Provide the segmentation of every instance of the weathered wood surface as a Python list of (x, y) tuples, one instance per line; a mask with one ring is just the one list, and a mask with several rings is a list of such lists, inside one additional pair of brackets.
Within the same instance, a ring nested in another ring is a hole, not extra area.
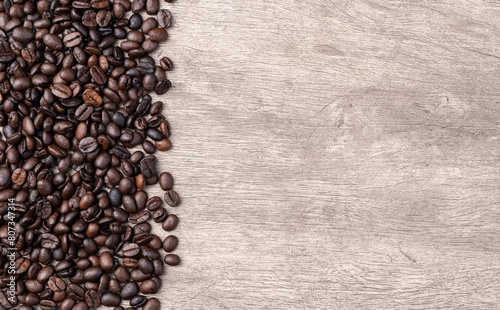
[(256, 0), (180, 1), (162, 4), (174, 13), (175, 25), (170, 31), (170, 39), (158, 56), (169, 55), (177, 66), (169, 76), (175, 85), (166, 98), (166, 113), (172, 125), (174, 149), (162, 157), (161, 166), (172, 173), (184, 202), (175, 211), (180, 217), (178, 254), (184, 259), (181, 267), (168, 268), (162, 293), (164, 309), (500, 309), (500, 17), (500, 1), (469, 0), (404, 1), (332, 0), (305, 1), (285, 0)]

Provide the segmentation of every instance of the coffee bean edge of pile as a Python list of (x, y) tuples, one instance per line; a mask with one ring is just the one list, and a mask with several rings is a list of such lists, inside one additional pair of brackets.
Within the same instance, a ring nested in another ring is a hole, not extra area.
[[(171, 147), (169, 122), (162, 113), (163, 101), (153, 101), (151, 94), (164, 95), (172, 85), (165, 72), (172, 70), (172, 61), (164, 55), (158, 62), (150, 54), (167, 40), (172, 18), (169, 9), (160, 9), (159, 0), (0, 0), (0, 125), (4, 134), (0, 139), (0, 261), (0, 309), (33, 310), (71, 309), (84, 310), (108, 306), (117, 310), (132, 309), (161, 310), (160, 300), (151, 296), (160, 290), (165, 266), (179, 266), (180, 256), (170, 253), (177, 248), (178, 238), (171, 234), (163, 240), (152, 232), (151, 220), (168, 232), (176, 229), (179, 219), (164, 206), (175, 207), (181, 202), (173, 187), (173, 179), (170, 173), (157, 171), (156, 151), (168, 151)], [(149, 197), (145, 187), (158, 184), (165, 193), (163, 199), (159, 196)]]

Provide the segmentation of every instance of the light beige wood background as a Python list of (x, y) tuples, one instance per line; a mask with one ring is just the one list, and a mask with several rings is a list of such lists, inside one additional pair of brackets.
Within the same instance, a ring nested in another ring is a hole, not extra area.
[(175, 86), (167, 95), (165, 112), (172, 125), (174, 149), (162, 157), (161, 167), (173, 173), (183, 203), (175, 211), (180, 217), (178, 254), (183, 258), (182, 266), (168, 269), (161, 295), (165, 309), (500, 309), (500, 125), (500, 1), (458, 0), (415, 1), (322, 0), (312, 1), (280, 0), (193, 0), (162, 4), (173, 12), (176, 21), (168, 41), (158, 56), (170, 56), (177, 66), (169, 76)]

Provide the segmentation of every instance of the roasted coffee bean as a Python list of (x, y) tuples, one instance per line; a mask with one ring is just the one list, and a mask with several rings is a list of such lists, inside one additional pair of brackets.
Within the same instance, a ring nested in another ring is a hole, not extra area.
[(76, 301), (83, 301), (85, 297), (85, 293), (84, 289), (80, 286), (76, 284), (71, 284), (67, 286), (66, 291), (67, 296), (72, 299)]
[(49, 33), (43, 36), (43, 43), (49, 48), (56, 51), (60, 51), (63, 50), (64, 46), (63, 41), (56, 35)]
[(166, 191), (172, 189), (173, 185), (173, 178), (171, 174), (167, 172), (164, 172), (160, 174), (159, 179), (159, 183), (161, 188)]
[(119, 295), (114, 293), (109, 292), (104, 294), (101, 297), (101, 304), (107, 307), (115, 307), (120, 305), (121, 301), (121, 299)]
[(97, 149), (98, 148), (98, 144), (95, 138), (91, 137), (86, 137), (79, 142), (79, 149), (83, 154), (87, 154), (91, 153)]
[(162, 246), (163, 248), (166, 252), (171, 252), (177, 248), (178, 243), (178, 239), (176, 236), (170, 235), (164, 239)]
[(157, 16), (158, 18), (158, 23), (161, 28), (167, 28), (171, 26), (172, 18), (171, 12), (170, 11), (166, 9), (163, 9), (159, 11)]
[(165, 254), (164, 260), (166, 264), (172, 266), (176, 266), (180, 264), (180, 259), (178, 255), (172, 254), (167, 254), (166, 256)]
[[(102, 97), (95, 91), (91, 89), (86, 89), (83, 93), (82, 97), (85, 102), (90, 104), (94, 106), (94, 107), (98, 107), (102, 105), (103, 101)], [(98, 73), (95, 73), (96, 76), (98, 76)], [(98, 80), (102, 82), (104, 80)]]
[(166, 192), (164, 196), (164, 199), (167, 204), (172, 207), (176, 207), (180, 202), (180, 199), (176, 191), (175, 191), (171, 189)]
[(79, 32), (78, 31), (74, 31), (64, 36), (63, 41), (64, 45), (68, 48), (72, 48), (78, 46), (82, 43), (83, 39), (83, 35)]
[(174, 230), (177, 226), (179, 222), (179, 221), (178, 217), (174, 214), (169, 214), (163, 223), (162, 224), (162, 228), (166, 231), (170, 231)]
[(160, 310), (161, 308), (160, 301), (156, 298), (150, 298), (145, 304), (142, 309), (143, 310)]
[(123, 247), (123, 254), (127, 257), (133, 257), (139, 254), (141, 250), (139, 245), (135, 243), (131, 243), (126, 245)]
[(54, 84), (52, 87), (52, 94), (57, 97), (63, 99), (69, 99), (72, 95), (72, 91), (67, 85), (61, 84)]
[(85, 293), (85, 301), (89, 308), (97, 308), (100, 306), (101, 302), (99, 295), (95, 290), (90, 290)]
[(121, 288), (120, 293), (120, 297), (124, 300), (129, 300), (136, 296), (139, 291), (139, 289), (138, 285), (134, 282), (128, 282)]
[(154, 221), (154, 222), (159, 223), (163, 222), (167, 217), (168, 215), (167, 211), (165, 208), (161, 208), (161, 207), (157, 209), (153, 212), (153, 213), (152, 217)]

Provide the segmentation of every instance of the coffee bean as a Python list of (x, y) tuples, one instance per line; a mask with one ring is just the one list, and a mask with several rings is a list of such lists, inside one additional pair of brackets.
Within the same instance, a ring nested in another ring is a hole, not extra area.
[(143, 223), (147, 221), (151, 218), (151, 214), (147, 211), (146, 210), (130, 215), (129, 218), (128, 218), (130, 222), (134, 224), (138, 224)]
[(157, 141), (155, 143), (156, 148), (160, 151), (168, 151), (171, 147), (172, 145), (170, 140), (166, 138), (161, 139), (163, 140)]
[(83, 39), (83, 35), (79, 32), (78, 31), (74, 31), (64, 36), (63, 41), (64, 45), (68, 48), (72, 48), (78, 46), (82, 43)]
[(171, 252), (177, 248), (178, 243), (178, 239), (176, 236), (170, 235), (164, 239), (162, 246), (163, 248), (166, 252)]
[(106, 83), (107, 81), (107, 77), (104, 71), (99, 67), (94, 65), (90, 69), (90, 74), (93, 80), (98, 84), (102, 85)]
[(51, 34), (50, 33), (43, 36), (43, 43), (49, 48), (56, 51), (60, 51), (63, 50), (64, 46), (63, 41), (57, 35)]
[(143, 307), (142, 310), (159, 310), (161, 309), (160, 302), (157, 298), (150, 298)]
[(180, 259), (178, 255), (172, 254), (167, 254), (166, 256), (165, 254), (164, 260), (166, 264), (172, 266), (176, 266), (180, 264)]
[(140, 165), (141, 173), (147, 178), (149, 178), (156, 174), (156, 157), (152, 156), (147, 156), (141, 160)]
[(123, 254), (127, 257), (131, 257), (135, 256), (139, 254), (141, 250), (138, 244), (134, 243), (132, 243), (125, 245), (123, 248)]
[(172, 207), (176, 207), (180, 202), (180, 199), (176, 191), (171, 189), (166, 192), (164, 196), (164, 199), (167, 204)]
[(85, 270), (84, 273), (84, 278), (88, 281), (94, 281), (98, 279), (99, 279), (103, 272), (101, 268), (96, 266), (97, 267), (91, 267)]
[[(167, 28), (171, 26), (172, 18), (171, 12), (170, 11), (166, 9), (163, 9), (159, 11), (157, 16), (158, 20), (158, 25), (162, 28)], [(160, 63), (161, 65), (161, 60)]]
[(124, 300), (129, 300), (133, 298), (139, 292), (139, 288), (137, 284), (134, 282), (128, 282), (121, 288), (120, 293), (120, 297)]
[(150, 39), (154, 42), (158, 42), (159, 43), (164, 41), (168, 38), (168, 34), (167, 31), (162, 28), (155, 28), (151, 30), (150, 30), (148, 34)]
[(59, 98), (66, 99), (70, 98), (72, 95), (72, 90), (67, 86), (63, 84), (54, 84), (52, 87), (52, 94), (57, 97)]
[(141, 295), (136, 295), (138, 296), (134, 296), (130, 301), (130, 306), (134, 308), (138, 308), (143, 306), (146, 304), (147, 300), (147, 298), (146, 297)]
[(98, 294), (95, 290), (90, 290), (85, 293), (85, 301), (89, 308), (97, 308), (100, 306), (101, 302), (100, 298)]
[(66, 284), (62, 279), (57, 277), (51, 276), (48, 281), (47, 284), (50, 289), (54, 292), (62, 291), (66, 290)]
[(177, 216), (173, 214), (169, 214), (163, 223), (162, 224), (162, 228), (166, 231), (170, 231), (174, 230), (177, 226), (179, 222), (179, 220)]
[(161, 208), (161, 207), (157, 209), (153, 212), (153, 213), (152, 217), (154, 221), (154, 222), (159, 223), (163, 222), (167, 217), (168, 215), (167, 211), (165, 208)]
[(83, 301), (85, 296), (85, 292), (83, 288), (80, 286), (76, 284), (69, 284), (66, 289), (66, 293), (68, 297), (76, 301)]
[[(129, 281), (130, 279), (130, 274), (128, 270), (124, 266), (120, 266), (114, 271), (114, 275), (117, 280), (122, 283), (125, 283)], [(124, 263), (125, 265), (125, 260), (128, 258), (124, 258)]]
[(121, 299), (119, 295), (114, 293), (109, 292), (104, 294), (101, 297), (101, 304), (107, 307), (114, 307), (119, 306), (120, 302), (121, 304)]
[[(102, 105), (103, 101), (101, 96), (95, 91), (91, 89), (86, 89), (83, 93), (82, 97), (83, 97), (84, 102), (88, 103), (94, 106), (94, 107), (98, 107)], [(98, 76), (98, 73), (95, 73), (96, 76)], [(100, 80), (101, 82), (103, 81), (101, 80)]]
[(159, 179), (159, 183), (161, 188), (166, 191), (172, 189), (173, 185), (173, 178), (171, 174), (167, 172), (164, 172), (160, 174)]

